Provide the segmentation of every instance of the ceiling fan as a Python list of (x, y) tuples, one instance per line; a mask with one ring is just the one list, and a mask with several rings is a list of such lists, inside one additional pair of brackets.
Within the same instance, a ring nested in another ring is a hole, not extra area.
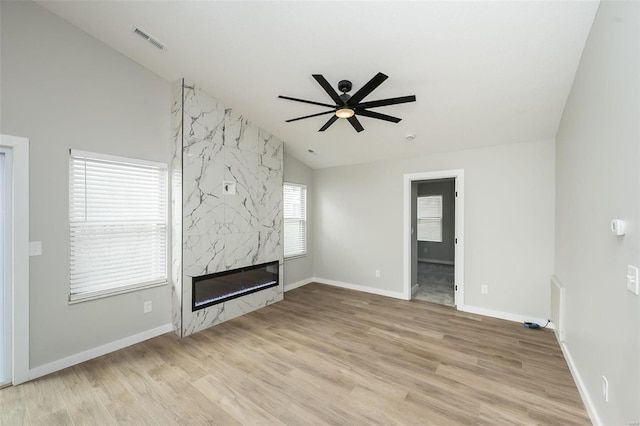
[(291, 122), (327, 114), (334, 113), (331, 117), (318, 131), (324, 131), (340, 118), (347, 119), (357, 132), (364, 131), (363, 127), (356, 116), (361, 116), (383, 120), (396, 123), (402, 120), (399, 118), (369, 110), (369, 108), (379, 107), (416, 101), (415, 95), (399, 97), (363, 102), (363, 99), (367, 96), (389, 77), (379, 71), (372, 79), (352, 95), (347, 94), (352, 88), (352, 83), (347, 80), (341, 80), (338, 84), (338, 88), (341, 93), (340, 95), (334, 90), (326, 79), (320, 74), (313, 74), (312, 76), (326, 92), (335, 103), (335, 105), (285, 96), (280, 96), (278, 98), (332, 108), (329, 110), (318, 113), (286, 120), (286, 122)]

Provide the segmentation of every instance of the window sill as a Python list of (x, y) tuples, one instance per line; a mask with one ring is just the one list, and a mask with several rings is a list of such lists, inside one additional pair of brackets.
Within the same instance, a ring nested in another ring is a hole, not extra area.
[(302, 253), (304, 254), (298, 254), (285, 257), (283, 259), (285, 262), (289, 260), (293, 260), (306, 257), (307, 255), (307, 253)]
[(132, 288), (117, 289), (106, 293), (97, 293), (93, 294), (89, 293), (79, 296), (75, 296), (73, 300), (70, 299), (68, 303), (70, 305), (104, 298), (123, 294), (152, 288), (159, 287), (169, 284), (169, 281), (161, 281), (163, 282), (154, 283), (141, 286), (137, 286)]

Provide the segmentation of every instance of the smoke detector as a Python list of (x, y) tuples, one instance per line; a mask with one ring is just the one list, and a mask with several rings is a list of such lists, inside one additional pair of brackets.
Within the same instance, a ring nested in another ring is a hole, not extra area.
[(131, 31), (136, 35), (148, 42), (153, 46), (159, 50), (162, 51), (166, 50), (165, 49), (165, 45), (156, 38), (150, 35), (145, 31), (139, 28), (134, 26)]

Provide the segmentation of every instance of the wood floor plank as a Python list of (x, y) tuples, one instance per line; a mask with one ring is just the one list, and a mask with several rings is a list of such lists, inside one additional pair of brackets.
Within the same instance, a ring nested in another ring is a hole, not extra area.
[(181, 339), (169, 333), (22, 385), (0, 390), (0, 425), (78, 424), (185, 425), (215, 424), (276, 425), (445, 425), (454, 424), (477, 425), (589, 425), (589, 419), (553, 333), (549, 330), (527, 330), (520, 324), (458, 311), (454, 308), (417, 301), (404, 301), (317, 284), (311, 284), (286, 293), (284, 301)]
[(100, 400), (88, 380), (87, 376), (82, 371), (82, 367), (75, 366), (60, 372), (60, 379), (64, 386), (61, 390), (61, 396), (65, 403), (68, 413), (75, 425), (92, 425), (96, 424), (107, 425), (112, 425), (117, 424), (115, 420), (110, 414), (104, 405)]
[(61, 379), (63, 372), (58, 372), (42, 378), (42, 379), (24, 384), (20, 387), (24, 396), (25, 403), (32, 424), (73, 424), (67, 411), (65, 402), (62, 396), (62, 392), (64, 385)]
[(151, 420), (151, 414), (143, 405), (139, 404), (133, 395), (127, 388), (123, 382), (111, 369), (103, 359), (99, 358), (76, 366), (76, 369), (80, 371), (87, 379), (99, 399), (109, 413), (114, 419), (117, 424), (146, 425), (154, 424)]
[(212, 375), (208, 375), (198, 380), (192, 384), (204, 395), (214, 403), (221, 406), (226, 412), (241, 424), (283, 424), (278, 419), (255, 404), (238, 390), (243, 388), (236, 383), (229, 384)]
[(145, 360), (143, 359), (136, 363), (134, 358), (131, 363), (124, 355), (129, 348), (126, 348), (113, 354), (107, 358), (111, 368), (125, 385), (143, 409), (150, 413), (151, 420), (157, 424), (163, 423), (170, 424), (182, 424), (186, 425), (191, 424), (191, 417), (183, 411), (181, 407), (176, 407), (173, 400), (167, 392), (165, 387), (153, 380), (146, 372)]
[(30, 425), (31, 423), (27, 412), (27, 408), (25, 400), (22, 394), (22, 388), (18, 387), (9, 387), (0, 391), (0, 425)]
[(69, 413), (66, 409), (62, 409), (51, 413), (44, 414), (36, 418), (32, 423), (33, 425), (50, 426), (73, 426), (74, 423)]

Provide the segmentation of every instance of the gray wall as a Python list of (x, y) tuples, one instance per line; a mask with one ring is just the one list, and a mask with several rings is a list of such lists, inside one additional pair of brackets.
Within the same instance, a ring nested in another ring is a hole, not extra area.
[[(601, 3), (585, 48), (557, 135), (556, 261), (554, 271), (566, 288), (566, 347), (585, 386), (596, 413), (604, 425), (636, 424), (640, 419), (640, 298), (626, 289), (626, 265), (640, 266), (640, 177), (638, 166), (640, 159), (640, 3), (607, 1)], [(626, 220), (630, 228), (624, 237), (613, 235), (609, 229), (610, 220), (616, 218)], [(609, 402), (604, 401), (601, 390), (602, 374), (608, 378), (610, 390)]]
[(307, 252), (305, 256), (286, 259), (284, 261), (284, 280), (285, 286), (308, 280), (312, 278), (313, 274), (313, 258), (314, 252), (313, 248), (314, 198), (313, 170), (309, 167), (297, 159), (286, 153), (286, 146), (285, 144), (284, 167), (284, 181), (290, 183), (295, 183), (307, 185)]
[[(32, 2), (2, 2), (1, 6), (1, 133), (30, 138), (30, 240), (42, 241), (43, 255), (30, 258), (30, 368), (36, 367), (111, 342), (170, 323), (169, 285), (72, 305), (68, 304), (69, 283), (68, 168), (68, 152), (70, 148), (169, 163), (170, 157), (170, 87), (168, 83)], [(153, 301), (153, 312), (143, 315), (143, 301)]]
[(453, 264), (455, 253), (455, 179), (444, 179), (417, 183), (417, 197), (436, 195), (441, 195), (443, 198), (442, 241), (442, 242), (417, 241), (417, 256), (419, 260), (430, 261), (438, 261)]
[[(314, 236), (314, 277), (400, 294), (403, 290), (403, 174), (444, 170), (465, 169), (465, 305), (503, 312), (544, 318), (549, 316), (549, 278), (553, 269), (554, 204), (554, 141), (541, 141), (438, 154), (422, 157), (316, 170), (314, 176), (315, 205)], [(480, 285), (489, 285), (489, 294), (481, 294)], [(375, 277), (375, 269), (382, 271), (379, 279)]]

